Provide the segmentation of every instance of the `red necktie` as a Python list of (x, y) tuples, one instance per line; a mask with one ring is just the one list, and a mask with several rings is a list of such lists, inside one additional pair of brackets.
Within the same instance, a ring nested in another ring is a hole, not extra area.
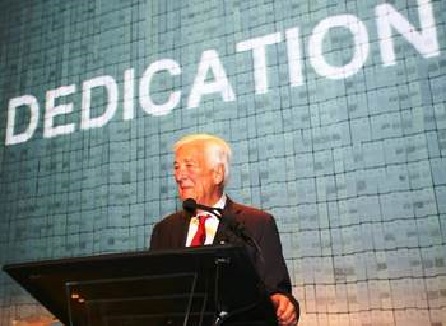
[(197, 216), (199, 220), (199, 223), (198, 228), (191, 242), (191, 247), (201, 246), (204, 245), (206, 237), (205, 224), (206, 219), (211, 216), (205, 213), (202, 213)]

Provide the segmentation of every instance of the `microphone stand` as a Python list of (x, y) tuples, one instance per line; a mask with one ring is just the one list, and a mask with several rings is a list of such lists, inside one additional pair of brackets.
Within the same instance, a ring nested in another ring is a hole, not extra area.
[(216, 267), (216, 271), (214, 281), (214, 304), (216, 308), (216, 314), (214, 318), (215, 318), (212, 324), (212, 326), (220, 326), (226, 319), (229, 315), (228, 311), (227, 311), (221, 307), (221, 303), (219, 299), (220, 281), (220, 276), (222, 265), (230, 263), (229, 259), (225, 258), (216, 258), (215, 261)]
[[(213, 214), (218, 218), (219, 222), (227, 225), (230, 231), (238, 238), (248, 245), (252, 246), (256, 251), (262, 263), (264, 264), (264, 258), (260, 247), (255, 239), (247, 233), (245, 227), (232, 216), (223, 214), (224, 210), (220, 208), (216, 208), (203, 205), (197, 204), (195, 200), (190, 197), (183, 202), (182, 206), (184, 210), (194, 216), (197, 209), (200, 209)], [(219, 326), (230, 316), (229, 312), (221, 308), (221, 304), (219, 300), (219, 288), (221, 270), (223, 265), (231, 263), (227, 258), (219, 257), (215, 259), (216, 269), (214, 284), (214, 304), (217, 312), (212, 326)]]
[[(222, 269), (223, 265), (230, 263), (229, 259), (222, 257), (216, 257), (215, 260), (215, 267), (214, 290), (214, 304), (216, 311), (213, 322), (212, 322), (211, 326), (220, 326), (228, 316), (228, 311), (222, 309), (220, 299), (219, 301), (220, 283), (220, 276)], [(218, 218), (220, 223), (222, 222), (222, 214), (223, 210), (219, 208), (215, 208), (206, 206), (205, 205), (197, 204), (195, 200), (191, 198), (189, 198), (184, 201), (182, 205), (184, 210), (192, 216), (196, 215), (196, 210), (199, 209), (210, 213), (214, 215)]]

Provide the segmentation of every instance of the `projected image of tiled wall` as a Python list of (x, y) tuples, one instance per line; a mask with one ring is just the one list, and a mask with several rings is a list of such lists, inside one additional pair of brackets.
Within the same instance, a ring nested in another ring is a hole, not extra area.
[[(0, 264), (145, 250), (154, 224), (167, 214), (181, 208), (172, 174), (172, 145), (183, 135), (198, 132), (213, 133), (226, 139), (233, 147), (234, 157), (227, 193), (234, 200), (265, 209), (276, 216), (295, 295), (301, 303), (301, 325), (313, 326), (400, 325), (446, 325), (446, 35), (446, 2), (437, 0), (352, 1), (218, 1), (104, 1), (83, 0), (77, 1), (1, 1), (0, 11)], [(0, 275), (0, 325), (17, 325), (40, 317), (55, 322), (54, 318), (2, 271)]]

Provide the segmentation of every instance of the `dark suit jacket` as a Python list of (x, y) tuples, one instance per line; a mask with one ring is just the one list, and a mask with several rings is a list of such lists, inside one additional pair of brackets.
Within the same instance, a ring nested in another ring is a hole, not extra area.
[[(267, 291), (271, 294), (276, 293), (281, 293), (286, 294), (297, 306), (297, 302), (291, 294), (291, 284), (289, 274), (284, 259), (277, 226), (272, 215), (258, 209), (239, 204), (234, 202), (228, 198), (227, 203), (223, 211), (222, 220), (219, 224), (214, 240), (214, 244), (227, 243), (240, 244), (244, 243), (230, 229), (225, 221), (235, 220), (244, 225), (248, 234), (257, 242), (260, 252), (258, 253), (255, 247), (246, 245), (249, 255), (261, 279), (264, 283)], [(190, 217), (185, 211), (179, 211), (166, 217), (155, 225), (151, 236), (150, 249), (169, 249), (184, 248), (186, 244), (186, 239), (189, 227)]]

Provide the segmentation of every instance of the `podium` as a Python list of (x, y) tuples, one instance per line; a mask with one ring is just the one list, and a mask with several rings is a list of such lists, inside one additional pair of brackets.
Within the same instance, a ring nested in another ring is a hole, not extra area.
[(270, 300), (244, 248), (228, 245), (208, 246), (170, 250), (123, 253), (5, 265), (3, 269), (65, 325), (76, 326), (177, 326), (249, 325), (254, 326), (278, 325), (275, 314)]

